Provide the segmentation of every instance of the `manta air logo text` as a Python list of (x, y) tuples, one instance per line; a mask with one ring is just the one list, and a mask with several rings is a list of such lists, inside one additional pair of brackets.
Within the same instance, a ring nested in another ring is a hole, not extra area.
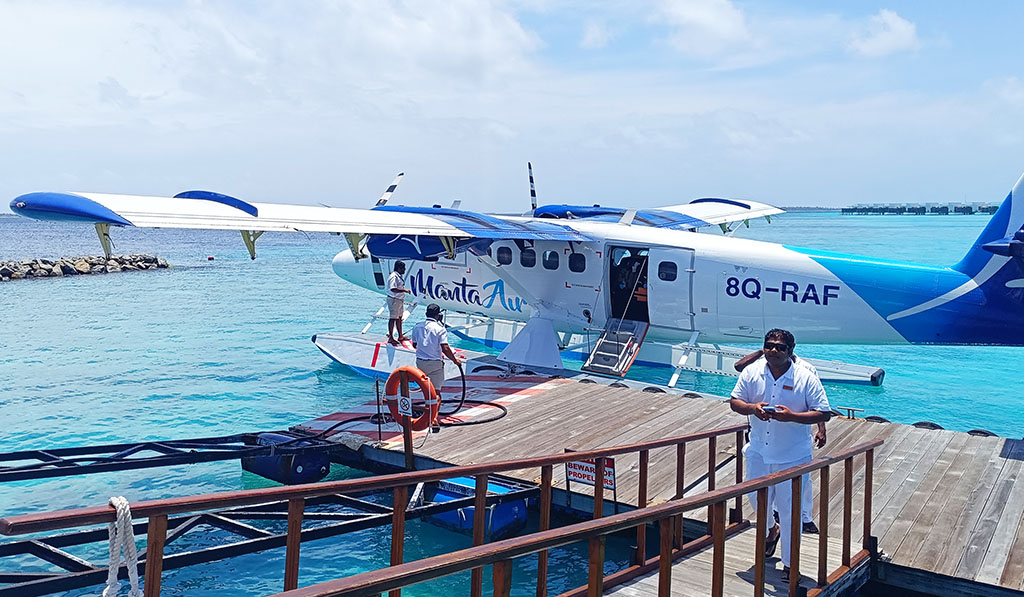
[(486, 283), (482, 285), (472, 284), (464, 277), (458, 282), (453, 281), (435, 282), (433, 276), (429, 275), (424, 278), (424, 270), (419, 270), (411, 277), (409, 286), (411, 291), (415, 296), (460, 303), (487, 309), (497, 306), (511, 312), (522, 312), (522, 308), (526, 301), (519, 297), (510, 295), (506, 296), (503, 280), (497, 279)]

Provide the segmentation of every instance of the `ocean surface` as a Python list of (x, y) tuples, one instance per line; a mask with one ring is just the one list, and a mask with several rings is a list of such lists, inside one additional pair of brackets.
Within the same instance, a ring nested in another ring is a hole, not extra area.
[[(269, 233), (258, 240), (258, 258), (251, 262), (237, 232), (115, 229), (115, 253), (153, 253), (170, 261), (170, 270), (0, 282), (0, 451), (206, 436), (284, 428), (360, 402), (373, 391), (369, 381), (326, 359), (309, 340), (314, 333), (359, 330), (382, 300), (377, 294), (351, 286), (331, 273), (331, 258), (345, 246), (337, 236)], [(1024, 396), (1017, 390), (1024, 367), (1024, 347), (798, 346), (797, 354), (881, 366), (887, 371), (883, 388), (826, 385), (832, 406), (850, 406), (903, 423), (931, 421), (953, 430), (986, 429), (1006, 437), (1020, 438), (1024, 427)], [(833, 213), (787, 213), (737, 232), (737, 236), (858, 254), (944, 265), (956, 262), (985, 226), (988, 216), (843, 216)], [(132, 501), (272, 485), (228, 462), (0, 485), (0, 515), (104, 504), (111, 495), (124, 495)], [(164, 573), (164, 595), (198, 589), (219, 594), (256, 595), (281, 590), (284, 549)], [(37, 222), (0, 214), (0, 260), (100, 254), (93, 226)], [(387, 562), (389, 527), (303, 545), (300, 583), (309, 585)], [(468, 537), (410, 524), (407, 559), (469, 545)], [(552, 569), (569, 572), (551, 587), (556, 592), (583, 584), (587, 573), (584, 548), (557, 553)], [(679, 386), (726, 395), (735, 381), (713, 375), (683, 374)], [(665, 383), (669, 370), (637, 367), (629, 376)], [(609, 546), (610, 567), (626, 562), (625, 544)], [(412, 595), (453, 594), (447, 584), (417, 588)], [(526, 582), (535, 561), (526, 558), (514, 576)], [(335, 466), (331, 479), (363, 475)], [(74, 594), (98, 594), (96, 588)]]

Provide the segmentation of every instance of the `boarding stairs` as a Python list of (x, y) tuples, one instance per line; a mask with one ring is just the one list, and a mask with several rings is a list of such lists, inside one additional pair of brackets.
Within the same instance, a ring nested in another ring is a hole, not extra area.
[(608, 325), (598, 340), (581, 370), (592, 373), (617, 377), (624, 377), (639, 353), (639, 349), (644, 340), (649, 326), (647, 322), (613, 318), (608, 320)]

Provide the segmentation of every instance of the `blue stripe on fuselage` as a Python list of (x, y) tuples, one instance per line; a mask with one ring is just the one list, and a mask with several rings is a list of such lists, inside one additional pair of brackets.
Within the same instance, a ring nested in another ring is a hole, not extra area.
[[(984, 284), (955, 299), (916, 314), (887, 321), (893, 328), (911, 343), (1024, 345), (1024, 289), (1007, 288), (1005, 283), (1022, 275), (1014, 263), (1007, 261), (1000, 271)], [(971, 277), (957, 269), (890, 260), (874, 259), (839, 253), (786, 246), (790, 250), (806, 255), (827, 269), (848, 286), (874, 310), (884, 318), (927, 302), (969, 282)]]

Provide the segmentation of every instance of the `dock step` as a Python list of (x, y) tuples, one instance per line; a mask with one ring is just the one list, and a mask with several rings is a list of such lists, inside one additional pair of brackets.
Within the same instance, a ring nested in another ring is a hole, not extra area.
[(622, 319), (609, 319), (607, 328), (598, 340), (593, 350), (580, 370), (598, 374), (619, 377), (624, 377), (626, 373), (636, 358), (649, 326), (647, 322)]

